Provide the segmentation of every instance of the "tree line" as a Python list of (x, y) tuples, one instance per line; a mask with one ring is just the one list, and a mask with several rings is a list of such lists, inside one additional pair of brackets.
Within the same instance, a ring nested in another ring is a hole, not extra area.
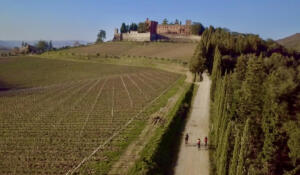
[(295, 175), (300, 174), (300, 57), (299, 53), (292, 50), (287, 49), (271, 40), (263, 40), (256, 35), (231, 32), (226, 29), (209, 27), (202, 35), (202, 39), (199, 43), (191, 60), (190, 70), (200, 74), (204, 71), (207, 70), (211, 76), (212, 81), (211, 90), (211, 107), (210, 136), (211, 144), (215, 146), (215, 150), (211, 152), (212, 168), (213, 174), (224, 175), (276, 175), (280, 174), (289, 175)]

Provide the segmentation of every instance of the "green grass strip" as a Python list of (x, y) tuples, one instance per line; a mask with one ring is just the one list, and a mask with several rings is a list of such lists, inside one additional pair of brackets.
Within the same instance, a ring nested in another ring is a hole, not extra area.
[(156, 129), (155, 133), (149, 142), (145, 147), (140, 154), (140, 158), (130, 170), (128, 174), (133, 175), (143, 175), (147, 174), (151, 175), (168, 174), (172, 168), (173, 161), (176, 157), (179, 147), (181, 138), (181, 134), (183, 130), (185, 125), (186, 119), (188, 115), (194, 91), (194, 84), (190, 84), (185, 87), (185, 91), (180, 97), (176, 104), (172, 109), (167, 116), (167, 124)]

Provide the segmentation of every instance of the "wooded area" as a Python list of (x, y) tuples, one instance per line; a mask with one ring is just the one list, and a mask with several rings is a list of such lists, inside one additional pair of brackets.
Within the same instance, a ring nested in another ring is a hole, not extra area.
[(262, 40), (258, 35), (234, 33), (225, 29), (209, 27), (204, 32), (191, 61), (190, 68), (193, 73), (201, 73), (206, 70), (211, 74), (212, 83), (211, 92), (211, 112), (210, 135), (211, 144), (216, 148), (211, 152), (212, 170), (213, 174), (224, 175), (264, 174), (273, 175), (283, 174), (286, 175), (295, 175), (300, 173), (300, 63), (299, 65), (300, 55), (294, 51), (286, 48), (271, 40)]

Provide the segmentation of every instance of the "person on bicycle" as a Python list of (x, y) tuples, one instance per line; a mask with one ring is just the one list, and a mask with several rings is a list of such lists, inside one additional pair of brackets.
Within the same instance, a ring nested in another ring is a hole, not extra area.
[(198, 149), (200, 149), (201, 143), (200, 137), (199, 139), (198, 137), (197, 143)]
[(205, 146), (207, 146), (207, 144), (208, 138), (206, 136), (204, 140), (205, 140)]

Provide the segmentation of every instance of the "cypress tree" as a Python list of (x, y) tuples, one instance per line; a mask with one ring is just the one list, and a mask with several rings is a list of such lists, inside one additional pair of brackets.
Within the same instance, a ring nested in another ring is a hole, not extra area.
[(238, 114), (240, 118), (240, 120), (244, 121), (248, 118), (251, 118), (251, 122), (259, 123), (261, 119), (261, 115), (263, 103), (263, 83), (265, 75), (264, 73), (262, 57), (258, 58), (254, 56), (253, 56), (249, 59), (248, 63), (245, 80), (242, 85), (241, 91), (240, 104), (239, 102)]
[(223, 139), (224, 139), (223, 135), (224, 136), (226, 129), (227, 124), (228, 126), (228, 114), (226, 109), (228, 96), (226, 90), (226, 85), (228, 84), (228, 80), (227, 73), (222, 80), (221, 94), (222, 96), (221, 100), (219, 100), (220, 105), (218, 111), (218, 127), (217, 136), (218, 140), (217, 149), (217, 157), (220, 157), (222, 146), (224, 143)]
[(238, 160), (238, 164), (236, 174), (239, 175), (246, 175), (247, 173), (247, 169), (246, 164), (245, 162), (248, 155), (249, 149), (248, 151), (250, 132), (250, 119), (247, 119), (246, 124), (245, 124), (241, 140), (241, 145)]
[(233, 153), (230, 163), (229, 171), (229, 175), (236, 175), (237, 166), (238, 164), (238, 158), (240, 150), (240, 142), (241, 140), (240, 131), (239, 129), (235, 129), (236, 131), (235, 140)]
[(217, 90), (215, 91), (214, 98), (216, 99), (213, 103), (212, 101), (211, 114), (212, 114), (211, 117), (212, 122), (211, 133), (213, 144), (216, 145), (218, 140), (218, 136), (217, 134), (219, 126), (219, 112), (222, 99), (223, 95), (223, 91), (221, 90), (222, 84), (222, 79), (220, 79), (216, 82), (216, 86)]
[(220, 157), (217, 159), (221, 160), (219, 162), (218, 169), (218, 173), (216, 174), (221, 175), (226, 175), (227, 173), (228, 168), (228, 164), (227, 159), (228, 159), (227, 155), (228, 157), (229, 140), (230, 135), (232, 126), (232, 123), (230, 122), (227, 127), (226, 130), (226, 131), (222, 140), (223, 140), (223, 142), (222, 144)]
[(222, 56), (218, 47), (215, 48), (215, 49), (213, 65), (212, 73), (211, 78), (212, 76), (211, 91), (210, 89), (212, 99), (213, 101), (213, 96), (216, 86), (216, 82), (221, 76), (221, 58)]
[(249, 142), (249, 147), (250, 153), (248, 154), (252, 156), (249, 157), (249, 164), (255, 164), (254, 169), (260, 169), (257, 167), (261, 166), (260, 161), (260, 157), (259, 156), (262, 149), (263, 143), (263, 138), (261, 126), (263, 103), (264, 91), (263, 84), (265, 76), (263, 64), (262, 57), (258, 58), (254, 56), (251, 56), (248, 62), (245, 81), (244, 79), (241, 90), (241, 97), (239, 103), (239, 108), (237, 109), (238, 117), (241, 123), (249, 119), (250, 124), (251, 128), (250, 133), (251, 136)]
[(128, 32), (127, 29), (127, 27), (125, 23), (122, 23), (121, 27), (120, 28), (120, 33), (124, 33)]
[(214, 115), (216, 122), (216, 126), (215, 128), (216, 132), (215, 137), (216, 135), (216, 141), (217, 143), (221, 142), (218, 140), (221, 139), (220, 136), (220, 131), (222, 122), (223, 114), (225, 103), (224, 104), (225, 96), (225, 80), (221, 78), (216, 81), (220, 82), (216, 84), (218, 84), (217, 94), (218, 92), (218, 100), (217, 98), (216, 103), (217, 105), (215, 109), (214, 109), (216, 112), (215, 117)]

